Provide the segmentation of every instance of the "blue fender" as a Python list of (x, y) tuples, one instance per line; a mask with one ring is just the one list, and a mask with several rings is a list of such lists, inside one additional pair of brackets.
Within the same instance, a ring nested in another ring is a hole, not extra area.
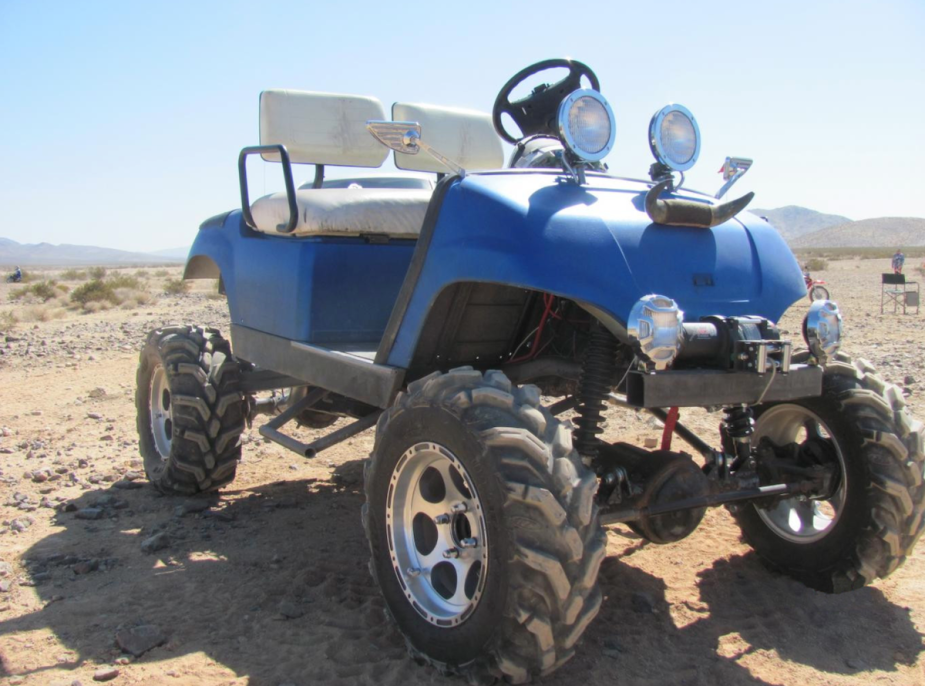
[[(643, 207), (648, 184), (589, 174), (587, 186), (565, 181), (560, 171), (510, 170), (468, 175), (447, 189), (424, 263), (388, 357), (389, 365), (408, 368), (429, 310), (442, 290), (455, 282), (489, 282), (543, 291), (576, 301), (622, 327), (635, 301), (654, 292), (674, 298), (691, 322), (707, 315), (760, 315), (776, 322), (788, 307), (806, 294), (800, 266), (779, 233), (763, 220), (747, 212), (712, 229), (667, 226), (652, 223)], [(706, 196), (680, 191), (675, 197), (712, 203)]]

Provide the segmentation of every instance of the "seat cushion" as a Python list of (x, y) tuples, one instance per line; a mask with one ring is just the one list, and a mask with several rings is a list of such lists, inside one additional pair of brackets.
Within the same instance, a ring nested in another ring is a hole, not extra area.
[(420, 189), (321, 188), (296, 190), (296, 199), (299, 215), (295, 230), (288, 234), (282, 232), (289, 220), (289, 208), (285, 192), (264, 196), (253, 203), (251, 209), (256, 228), (262, 232), (284, 236), (308, 236), (312, 235), (353, 236), (376, 234), (399, 238), (418, 238), (432, 191)]

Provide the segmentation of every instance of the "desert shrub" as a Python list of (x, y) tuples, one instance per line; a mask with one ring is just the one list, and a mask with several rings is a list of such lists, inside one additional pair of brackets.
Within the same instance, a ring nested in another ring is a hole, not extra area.
[(0, 330), (8, 331), (14, 329), (18, 321), (16, 315), (11, 311), (0, 312)]
[(176, 295), (186, 293), (189, 288), (189, 282), (179, 279), (168, 279), (164, 286), (164, 292), (171, 295)]
[(115, 294), (119, 300), (121, 309), (128, 310), (139, 306), (151, 304), (155, 298), (148, 292), (144, 290), (130, 289), (118, 289)]
[(25, 307), (21, 313), (21, 320), (25, 322), (34, 322), (38, 321), (45, 322), (64, 317), (66, 313), (64, 309), (60, 307), (43, 304), (41, 305), (34, 305)]
[(135, 276), (139, 278), (147, 278), (148, 274), (147, 270), (142, 269), (138, 269), (135, 273)]
[(158, 269), (154, 274), (154, 276), (162, 278), (165, 277), (169, 276), (169, 272), (165, 269)]
[(118, 304), (118, 298), (112, 284), (98, 279), (93, 279), (73, 290), (70, 296), (70, 300), (74, 303), (85, 305), (92, 302), (106, 302), (113, 305)]
[(127, 274), (120, 273), (109, 276), (107, 283), (111, 285), (113, 289), (139, 289), (141, 285), (139, 280), (137, 277)]
[(82, 310), (86, 313), (94, 313), (107, 310), (111, 308), (113, 304), (104, 300), (98, 301), (90, 301), (81, 305)]
[(74, 269), (67, 269), (59, 274), (59, 279), (70, 281), (82, 281), (88, 279), (88, 274), (86, 271)]
[(828, 266), (828, 262), (825, 258), (815, 257), (808, 259), (805, 263), (807, 269), (812, 272), (825, 270)]
[(70, 287), (65, 284), (60, 284), (60, 283), (55, 286), (57, 290), (63, 293), (67, 293), (70, 291)]
[(10, 292), (9, 296), (11, 300), (19, 300), (28, 297), (33, 297), (44, 302), (54, 298), (57, 294), (55, 281), (42, 281), (27, 286), (16, 289)]
[(107, 273), (107, 269), (104, 267), (92, 267), (88, 269), (88, 273), (91, 279), (96, 280), (101, 280), (105, 277)]

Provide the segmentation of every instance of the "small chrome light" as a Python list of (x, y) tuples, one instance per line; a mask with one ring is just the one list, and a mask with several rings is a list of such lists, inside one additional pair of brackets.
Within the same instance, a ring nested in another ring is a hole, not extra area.
[(683, 313), (675, 301), (668, 297), (653, 294), (642, 297), (633, 307), (627, 321), (627, 331), (630, 338), (635, 344), (637, 354), (644, 360), (653, 364), (656, 370), (664, 370), (674, 361), (680, 349), (683, 331)]
[(612, 149), (615, 141), (616, 129), (613, 112), (608, 102), (599, 92), (588, 89), (581, 89), (575, 91), (563, 100), (558, 110), (558, 127), (561, 139), (566, 148), (585, 161), (592, 162), (601, 161)]
[(652, 153), (660, 163), (676, 171), (686, 171), (693, 167), (697, 160), (700, 150), (700, 137), (699, 126), (690, 111), (682, 105), (669, 104), (654, 114), (650, 123), (649, 140)]
[(811, 305), (803, 323), (803, 332), (804, 338), (811, 352), (817, 359), (820, 364), (824, 364), (837, 353), (841, 343), (842, 327), (842, 318), (837, 304), (829, 300), (818, 300)]

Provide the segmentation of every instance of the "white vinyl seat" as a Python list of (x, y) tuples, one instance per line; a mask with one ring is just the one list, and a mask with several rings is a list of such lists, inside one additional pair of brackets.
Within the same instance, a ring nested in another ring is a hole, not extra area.
[[(307, 164), (373, 168), (380, 167), (390, 151), (366, 130), (367, 121), (386, 119), (381, 103), (372, 97), (285, 90), (266, 90), (260, 97), (260, 140), (262, 145), (285, 145), (292, 164)], [(292, 233), (283, 232), (291, 217), (286, 192), (264, 196), (250, 205), (254, 226), (259, 232), (290, 237), (383, 235), (392, 238), (418, 238), (433, 190), (416, 188), (323, 188), (296, 190), (298, 220)], [(490, 115), (467, 110), (397, 102), (392, 108), (395, 120), (415, 121), (421, 124), (424, 140), (468, 170), (500, 168), (503, 162), (501, 143), (493, 130)], [(416, 155), (395, 154), (396, 168), (416, 172), (444, 173), (448, 170), (430, 155), (422, 152)], [(279, 153), (266, 152), (262, 155), (266, 161), (279, 161)]]
[(404, 189), (322, 188), (297, 190), (298, 222), (293, 232), (287, 234), (282, 232), (289, 220), (289, 206), (285, 192), (264, 196), (253, 203), (251, 210), (256, 227), (261, 232), (285, 236), (348, 236), (383, 235), (394, 238), (418, 238), (432, 191), (423, 189)]

